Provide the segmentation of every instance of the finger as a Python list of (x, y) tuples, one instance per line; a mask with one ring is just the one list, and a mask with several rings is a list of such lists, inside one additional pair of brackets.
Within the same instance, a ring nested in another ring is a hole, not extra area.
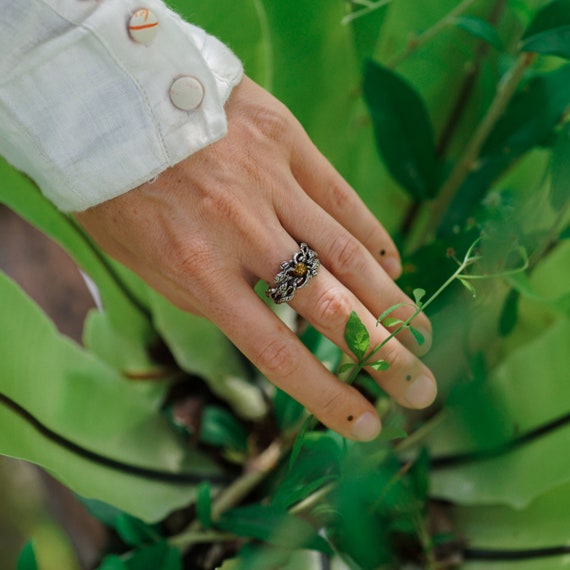
[[(378, 317), (388, 308), (395, 305), (402, 305), (389, 315), (404, 322), (415, 312), (415, 304), (396, 285), (367, 249), (353, 236), (335, 220), (319, 207), (299, 189), (296, 193), (291, 188), (288, 193), (295, 198), (283, 207), (281, 222), (290, 235), (310, 240), (310, 246), (316, 250), (325, 267), (359, 299), (369, 312)], [(420, 345), (409, 329), (403, 330), (399, 336), (402, 343), (416, 354), (421, 356), (428, 352), (431, 345), (432, 331), (430, 320), (421, 312), (413, 321), (413, 326), (422, 335), (424, 342)]]
[(358, 195), (320, 152), (303, 132), (297, 136), (291, 160), (291, 171), (305, 192), (327, 212), (362, 243), (390, 276), (395, 279), (401, 275), (401, 260), (398, 250), (388, 233), (366, 206)]
[[(372, 440), (380, 432), (380, 422), (372, 405), (354, 388), (338, 380), (308, 351), (290, 329), (286, 327), (242, 280), (232, 287), (231, 303), (217, 303), (215, 309), (206, 310), (207, 315), (270, 381), (302, 404), (324, 424), (347, 438), (364, 441)], [(225, 294), (216, 293), (213, 297), (224, 298)]]
[[(371, 349), (386, 341), (390, 333), (381, 326), (376, 326), (376, 319), (356, 297), (325, 268), (321, 266), (318, 275), (311, 280), (306, 287), (298, 290), (290, 304), (294, 309), (347, 354), (351, 354), (344, 338), (345, 329), (352, 310), (357, 313), (370, 334)], [(371, 376), (392, 396), (405, 407), (422, 408), (432, 403), (437, 392), (435, 380), (429, 369), (394, 337), (378, 351), (376, 358), (386, 360), (390, 366), (387, 371), (368, 370)], [(259, 268), (261, 277), (269, 281), (266, 266)], [(289, 245), (281, 245), (277, 250), (283, 251)], [(285, 239), (282, 243), (286, 244), (289, 240)]]

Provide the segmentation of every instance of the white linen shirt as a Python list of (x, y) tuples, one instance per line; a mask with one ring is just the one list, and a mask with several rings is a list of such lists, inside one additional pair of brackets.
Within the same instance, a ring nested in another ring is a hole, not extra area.
[[(226, 46), (200, 29), (184, 21), (159, 0), (0, 0), (0, 153), (11, 163), (34, 179), (48, 198), (64, 211), (81, 211), (132, 189), (225, 135), (227, 128), (224, 105), (232, 89), (243, 78), (242, 64)], [(139, 9), (148, 9), (157, 35), (149, 42), (141, 43), (131, 19)], [(189, 83), (199, 90), (190, 95), (191, 110), (181, 110), (176, 93), (172, 96), (172, 84), (181, 77), (190, 77)]]

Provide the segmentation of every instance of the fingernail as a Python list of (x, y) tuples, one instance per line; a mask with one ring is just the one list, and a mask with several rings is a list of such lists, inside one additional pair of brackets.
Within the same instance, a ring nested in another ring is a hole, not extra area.
[[(417, 331), (421, 334), (424, 340), (423, 344), (419, 345), (419, 352), (420, 356), (425, 355), (430, 350), (432, 343), (432, 334), (425, 329), (421, 327), (417, 327)], [(413, 322), (412, 325), (413, 327)]]
[(435, 382), (427, 376), (421, 376), (414, 380), (407, 389), (406, 393), (406, 397), (410, 405), (416, 408), (424, 408), (430, 405), (434, 401), (437, 392)]
[(356, 420), (352, 426), (352, 434), (354, 438), (360, 441), (369, 441), (375, 438), (379, 433), (381, 429), (381, 425), (377, 416), (370, 412), (365, 412)]
[(401, 274), (402, 270), (401, 262), (397, 258), (393, 257), (388, 257), (384, 259), (383, 258), (381, 264), (385, 271), (394, 279), (398, 278)]

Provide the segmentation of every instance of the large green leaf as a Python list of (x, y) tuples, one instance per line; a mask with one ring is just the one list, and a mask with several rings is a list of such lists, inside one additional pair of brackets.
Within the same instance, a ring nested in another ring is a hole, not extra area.
[[(464, 567), (470, 570), (504, 570), (508, 562), (499, 559), (499, 555), (518, 553), (521, 561), (514, 564), (512, 568), (530, 570), (549, 570), (567, 567), (567, 554), (561, 553), (568, 543), (568, 514), (570, 507), (570, 485), (566, 484), (542, 495), (523, 510), (517, 510), (504, 506), (493, 506), (457, 507), (452, 510), (455, 532), (466, 540), (471, 551), (484, 552), (488, 559), (467, 563)], [(558, 549), (558, 555), (541, 556), (537, 553), (531, 554), (534, 549), (545, 551), (542, 549)]]
[(0, 337), (0, 453), (34, 462), (42, 466), (79, 494), (100, 499), (145, 520), (158, 520), (175, 508), (184, 506), (194, 498), (196, 482), (202, 477), (219, 476), (221, 471), (205, 456), (188, 447), (158, 412), (164, 386), (158, 385), (152, 390), (141, 390), (137, 383), (127, 382), (112, 368), (68, 339), (58, 334), (50, 321), (15, 284), (0, 273), (0, 326), (4, 333)]
[(566, 123), (559, 133), (557, 140), (553, 149), (551, 168), (550, 202), (553, 208), (558, 211), (564, 207), (570, 200), (570, 123)]
[[(451, 409), (448, 417), (435, 432), (432, 442), (432, 453), (435, 464), (442, 455), (453, 455), (497, 445), (520, 437), (569, 414), (570, 385), (567, 381), (570, 358), (568, 343), (570, 336), (570, 320), (562, 318), (537, 338), (509, 353), (487, 381), (486, 403), (499, 402), (495, 409), (501, 418), (500, 424), (506, 428), (499, 440), (488, 445), (472, 435), (481, 429), (477, 422), (466, 426), (462, 416)], [(547, 491), (570, 481), (567, 458), (560, 450), (566, 448), (570, 432), (570, 422), (565, 422), (495, 457), (456, 464), (435, 471), (432, 480), (432, 494), (466, 505), (499, 504), (522, 508)], [(485, 398), (480, 403), (485, 406)]]
[(387, 167), (396, 180), (417, 200), (421, 200), (435, 197), (439, 181), (439, 164), (436, 154), (433, 130), (426, 107), (418, 93), (402, 78), (390, 70), (370, 61), (366, 68), (364, 82), (364, 93), (373, 121), (376, 140)]
[(549, 55), (555, 55), (566, 58), (570, 58), (570, 0), (554, 0), (548, 4), (537, 13), (523, 36), (521, 50)]

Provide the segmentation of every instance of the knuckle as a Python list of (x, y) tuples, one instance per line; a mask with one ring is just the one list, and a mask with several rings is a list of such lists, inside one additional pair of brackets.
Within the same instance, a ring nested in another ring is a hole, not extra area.
[(364, 268), (365, 260), (363, 253), (361, 244), (356, 239), (351, 236), (342, 235), (338, 237), (333, 241), (330, 252), (331, 258), (334, 264), (335, 270), (337, 273), (346, 275), (358, 273)]
[(290, 127), (290, 120), (288, 115), (284, 110), (277, 108), (267, 108), (263, 107), (256, 110), (252, 117), (252, 122), (259, 133), (266, 138), (275, 141), (283, 140), (286, 136)]
[(200, 240), (196, 239), (189, 241), (179, 241), (171, 244), (168, 250), (168, 260), (166, 265), (170, 270), (172, 274), (170, 276), (174, 281), (180, 283), (185, 289), (190, 282), (194, 287), (202, 283), (208, 284), (216, 281), (215, 277), (216, 269), (213, 252), (207, 244)]
[(329, 193), (330, 199), (334, 212), (345, 213), (353, 207), (353, 194), (347, 187), (344, 181), (332, 180), (329, 187)]
[(323, 292), (316, 302), (314, 312), (317, 322), (323, 327), (327, 329), (335, 329), (344, 327), (352, 309), (352, 305), (348, 296), (345, 292), (337, 288), (333, 288)]
[(255, 356), (254, 359), (255, 364), (269, 377), (273, 376), (286, 377), (294, 375), (299, 370), (301, 357), (299, 347), (289, 340), (282, 339), (270, 340)]

